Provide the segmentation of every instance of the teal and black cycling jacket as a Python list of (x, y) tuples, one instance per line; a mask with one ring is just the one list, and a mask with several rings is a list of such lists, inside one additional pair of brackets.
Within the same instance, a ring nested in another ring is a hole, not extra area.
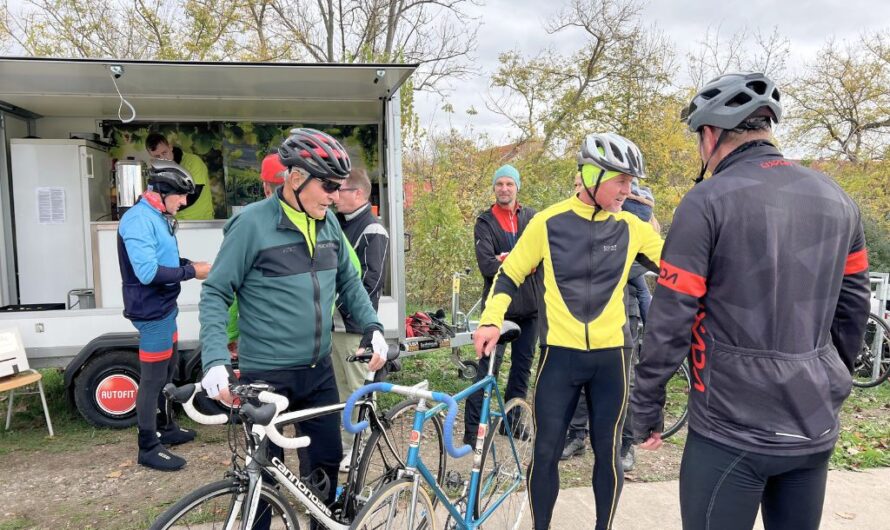
[(249, 206), (228, 221), (224, 229), (224, 239), (209, 276), (202, 287), (200, 312), (203, 369), (229, 362), (227, 329), (230, 307), (237, 292), (240, 319), (239, 368), (244, 371), (312, 366), (330, 353), (333, 309), (338, 296), (363, 331), (383, 329), (351, 260), (346, 239), (333, 213), (328, 211), (325, 219), (316, 221), (314, 254), (309, 251), (309, 241), (284, 212), (279, 191), (269, 198)]

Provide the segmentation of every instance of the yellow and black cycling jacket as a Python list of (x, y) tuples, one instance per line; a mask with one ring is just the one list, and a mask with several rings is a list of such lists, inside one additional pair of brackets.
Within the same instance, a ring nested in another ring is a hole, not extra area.
[(626, 319), (624, 293), (629, 271), (635, 260), (654, 271), (658, 270), (663, 241), (650, 225), (628, 212), (613, 213), (600, 210), (594, 218), (594, 209), (575, 196), (543, 210), (533, 218), (496, 275), (479, 324), (500, 326), (510, 302), (525, 278), (537, 267), (542, 266), (544, 273), (542, 305), (539, 309), (540, 336), (542, 345), (588, 350), (615, 348), (630, 345), (625, 330)]

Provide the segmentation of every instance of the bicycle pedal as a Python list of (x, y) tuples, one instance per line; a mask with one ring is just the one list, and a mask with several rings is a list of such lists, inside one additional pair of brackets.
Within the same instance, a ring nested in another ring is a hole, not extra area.
[(446, 488), (456, 488), (460, 487), (463, 483), (462, 475), (458, 471), (452, 470), (448, 470), (444, 479), (444, 484)]

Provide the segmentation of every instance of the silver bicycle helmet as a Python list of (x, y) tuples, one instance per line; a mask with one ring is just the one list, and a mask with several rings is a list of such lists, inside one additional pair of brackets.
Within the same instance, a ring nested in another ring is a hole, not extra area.
[(780, 100), (780, 93), (774, 82), (762, 73), (735, 73), (725, 74), (711, 80), (695, 95), (690, 103), (681, 113), (681, 121), (686, 122), (691, 132), (698, 132), (704, 124), (726, 130), (735, 129), (759, 109), (766, 108), (772, 113), (771, 117), (774, 123), (779, 123), (782, 116), (782, 106)]
[(614, 171), (642, 179), (646, 178), (643, 156), (636, 144), (620, 135), (612, 133), (589, 134), (582, 142), (577, 159), (579, 167), (585, 164), (592, 164), (606, 171)]
[(151, 159), (148, 175), (148, 183), (156, 189), (159, 193), (166, 194), (172, 193), (186, 195), (194, 193), (196, 187), (193, 179), (189, 172), (173, 161), (158, 159)]
[(306, 171), (312, 178), (342, 180), (348, 176), (351, 169), (351, 164), (347, 151), (337, 140), (324, 132), (309, 128), (297, 128), (290, 131), (289, 137), (285, 139), (278, 149), (279, 158), (282, 164), (288, 168), (297, 167)]

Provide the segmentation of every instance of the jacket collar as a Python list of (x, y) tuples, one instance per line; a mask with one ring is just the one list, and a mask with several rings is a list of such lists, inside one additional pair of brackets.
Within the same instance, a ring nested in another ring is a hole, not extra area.
[[(282, 194), (282, 188), (280, 185), (276, 190), (274, 194), (267, 199), (272, 201), (274, 204), (279, 218), (277, 229), (284, 230), (300, 231), (292, 222), (285, 211), (281, 203), (287, 203)], [(317, 233), (321, 230), (327, 217), (327, 212), (325, 219), (314, 219)], [(303, 215), (305, 215), (304, 212), (297, 212)]]
[[(584, 202), (579, 198), (578, 194), (575, 194), (569, 199), (571, 210), (584, 219), (593, 220), (595, 211), (594, 207)], [(602, 220), (607, 218), (610, 216), (614, 216), (617, 214), (600, 208), (596, 215)]]
[(351, 213), (345, 214), (338, 213), (338, 218), (347, 223), (364, 216), (365, 213), (370, 213), (370, 202), (367, 202), (362, 206), (357, 209)]
[(164, 205), (163, 201), (160, 197), (160, 195), (155, 192), (149, 191), (144, 191), (142, 197), (148, 205), (154, 210), (160, 213), (166, 213), (166, 208)]
[(727, 155), (717, 166), (714, 170), (713, 175), (714, 176), (723, 171), (733, 164), (759, 157), (776, 157), (781, 158), (782, 154), (773, 143), (767, 140), (754, 140), (743, 144), (739, 146)]

